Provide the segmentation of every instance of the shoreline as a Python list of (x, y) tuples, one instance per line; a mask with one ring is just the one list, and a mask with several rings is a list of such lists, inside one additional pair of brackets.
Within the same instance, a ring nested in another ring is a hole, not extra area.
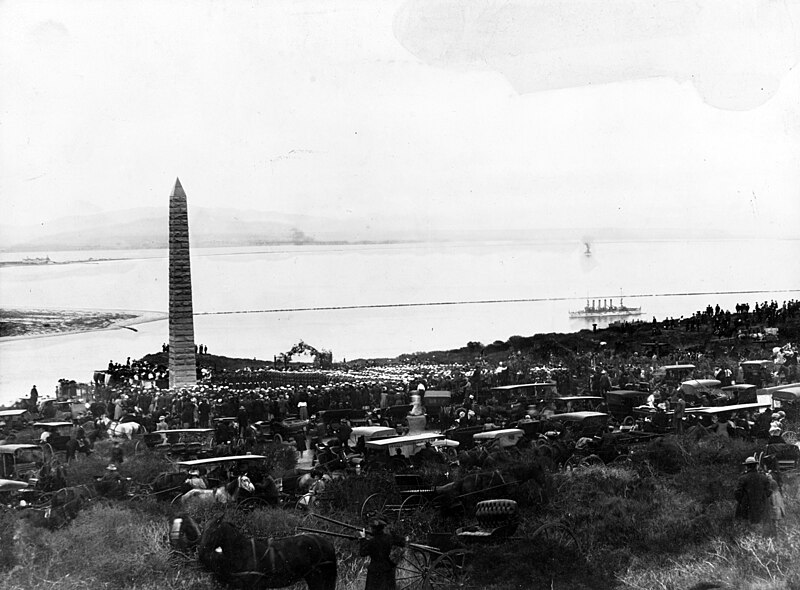
[[(6, 336), (0, 336), (0, 343), (42, 338), (54, 337), (131, 328), (137, 325), (168, 319), (168, 313), (148, 310), (97, 309), (83, 308), (35, 308), (4, 306), (0, 310), (0, 319), (5, 320), (2, 312), (7, 311), (35, 313), (47, 313), (59, 315), (66, 318), (73, 314), (73, 318), (79, 325), (82, 321), (87, 324), (82, 327), (63, 330), (40, 326), (29, 333)], [(91, 320), (108, 321), (108, 325), (100, 327), (88, 325)], [(129, 317), (115, 317), (122, 315)]]

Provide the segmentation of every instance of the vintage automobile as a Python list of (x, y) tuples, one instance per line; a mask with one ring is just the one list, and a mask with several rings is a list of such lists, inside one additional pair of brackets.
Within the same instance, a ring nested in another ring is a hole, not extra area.
[(527, 413), (530, 417), (536, 418), (544, 414), (548, 414), (567, 413), (577, 411), (596, 411), (599, 406), (604, 403), (604, 398), (599, 396), (592, 396), (584, 395), (582, 396), (566, 396), (552, 399), (546, 402), (540, 402), (536, 404), (532, 404), (528, 406)]
[(184, 457), (195, 456), (199, 458), (207, 457), (213, 451), (215, 430), (208, 428), (197, 428), (193, 429), (177, 429), (157, 431), (144, 435), (143, 439), (147, 447), (157, 450)]
[(580, 412), (573, 412), (561, 414), (557, 414), (549, 418), (550, 424), (560, 424), (561, 426), (570, 428), (575, 436), (586, 437), (599, 436), (608, 431), (607, 427), (609, 414), (603, 412), (585, 411)]
[(288, 417), (281, 420), (261, 421), (251, 424), (250, 428), (254, 431), (256, 440), (260, 442), (271, 441), (279, 444), (285, 441), (292, 441), (296, 435), (304, 435), (309, 424), (309, 420), (304, 420), (292, 417)]
[[(558, 391), (556, 382), (551, 382), (519, 384), (495, 387), (490, 389), (490, 395), (494, 397), (502, 404), (506, 404), (513, 400), (517, 400), (523, 398), (529, 404), (558, 397)], [(482, 402), (486, 400), (479, 400)]]
[(721, 388), (721, 382), (713, 379), (692, 379), (681, 383), (680, 388), (684, 395), (687, 407), (699, 407), (729, 405), (732, 400), (732, 395)]
[(344, 408), (340, 409), (320, 410), (316, 416), (316, 420), (320, 421), (325, 425), (326, 433), (331, 435), (335, 432), (339, 425), (346, 420), (352, 426), (359, 425), (357, 426), (369, 425), (372, 423), (368, 412), (363, 409), (358, 409)]
[(667, 386), (676, 387), (683, 381), (691, 378), (696, 368), (694, 364), (678, 364), (663, 366), (656, 370), (655, 375), (656, 379)]
[(355, 447), (358, 442), (359, 438), (364, 437), (364, 443), (374, 440), (397, 437), (397, 432), (395, 428), (380, 426), (357, 426), (352, 429), (348, 443), (351, 448)]
[(442, 409), (451, 405), (452, 392), (443, 390), (429, 390), (424, 393), (423, 403), (429, 422), (440, 423), (440, 416)]
[(42, 449), (38, 445), (26, 444), (5, 444), (0, 446), (0, 478), (27, 481), (34, 477), (43, 463), (44, 458)]
[(775, 410), (783, 410), (786, 414), (787, 419), (791, 421), (796, 421), (800, 416), (800, 386), (787, 386), (772, 393), (772, 405)]
[(455, 426), (444, 431), (444, 435), (446, 439), (458, 442), (463, 450), (471, 448), (475, 445), (474, 435), (488, 430), (496, 430), (500, 428), (483, 425), (474, 425), (472, 426)]
[(606, 394), (608, 413), (621, 423), (629, 417), (632, 422), (635, 413), (634, 408), (645, 404), (650, 394), (646, 392), (631, 390), (612, 390)]
[(34, 431), (39, 439), (44, 432), (49, 432), (46, 442), (52, 447), (53, 450), (60, 451), (66, 450), (66, 446), (71, 437), (73, 429), (73, 423), (64, 421), (51, 421), (47, 422), (37, 422), (33, 424)]
[(514, 428), (502, 429), (480, 432), (473, 435), (473, 441), (477, 444), (495, 444), (503, 448), (516, 446), (525, 434), (522, 429)]
[(3, 424), (3, 426), (7, 426), (19, 430), (25, 428), (33, 419), (31, 413), (25, 409), (9, 409), (9, 410), (0, 410), (0, 420)]
[(744, 377), (744, 382), (755, 385), (758, 389), (769, 386), (773, 383), (773, 373), (774, 363), (770, 360), (753, 360), (749, 361), (744, 361), (739, 364)]
[(431, 449), (435, 452), (443, 453), (447, 457), (452, 457), (459, 445), (457, 441), (446, 439), (444, 435), (430, 432), (418, 434), (373, 440), (366, 443), (365, 456), (365, 466), (371, 469), (378, 468), (384, 468), (393, 471), (401, 471), (409, 466), (411, 460), (424, 449)]
[(60, 420), (73, 420), (80, 419), (86, 416), (90, 413), (88, 404), (79, 400), (61, 400), (53, 402), (56, 409), (55, 419)]
[(737, 404), (756, 403), (758, 400), (758, 389), (755, 385), (747, 384), (737, 384), (720, 388), (729, 396), (730, 403)]

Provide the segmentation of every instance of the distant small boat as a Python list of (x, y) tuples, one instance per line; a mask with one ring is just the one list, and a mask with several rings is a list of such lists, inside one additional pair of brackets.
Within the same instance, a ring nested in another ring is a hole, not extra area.
[(584, 243), (586, 249), (584, 253), (584, 255), (588, 257), (592, 255), (591, 248), (590, 250), (590, 245), (587, 241), (587, 243)]
[(591, 300), (591, 305), (588, 299), (583, 310), (569, 312), (569, 317), (574, 319), (577, 318), (584, 318), (630, 316), (641, 315), (643, 314), (641, 307), (628, 307), (624, 305), (620, 296), (620, 302), (618, 306), (614, 306), (612, 299), (604, 300)]

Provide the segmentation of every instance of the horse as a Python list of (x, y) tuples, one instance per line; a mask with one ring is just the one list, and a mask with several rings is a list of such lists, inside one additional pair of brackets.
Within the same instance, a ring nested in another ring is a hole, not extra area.
[(70, 438), (66, 444), (66, 462), (69, 463), (75, 460), (77, 452), (82, 453), (88, 457), (92, 452), (89, 443), (86, 439), (80, 439)]
[(127, 422), (123, 423), (106, 419), (107, 432), (111, 437), (118, 438), (127, 437), (128, 440), (132, 440), (133, 434), (146, 434), (147, 432), (143, 425), (136, 422)]
[(174, 549), (183, 551), (197, 547), (199, 561), (221, 582), (230, 586), (255, 590), (287, 587), (301, 580), (305, 581), (309, 590), (335, 590), (337, 577), (337, 559), (335, 549), (331, 541), (319, 535), (307, 534), (264, 540), (246, 536), (231, 523), (223, 521), (224, 514), (210, 521), (203, 530), (185, 513), (171, 522), (170, 542)]
[(203, 507), (208, 508), (218, 503), (225, 504), (238, 501), (239, 497), (239, 490), (242, 489), (251, 493), (255, 491), (255, 487), (245, 474), (234, 479), (226, 485), (222, 485), (210, 490), (197, 489), (193, 489), (180, 496), (180, 503), (183, 508), (198, 507)]

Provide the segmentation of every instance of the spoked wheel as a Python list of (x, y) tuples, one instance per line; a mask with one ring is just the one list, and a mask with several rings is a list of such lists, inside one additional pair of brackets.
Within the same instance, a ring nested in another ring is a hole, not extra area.
[(568, 526), (560, 522), (551, 522), (542, 525), (536, 529), (528, 536), (532, 545), (536, 546), (538, 551), (545, 559), (562, 560), (568, 557), (571, 559), (577, 559), (582, 555), (579, 543), (576, 536)]
[(400, 498), (395, 494), (388, 495), (380, 492), (371, 495), (364, 501), (361, 507), (360, 515), (364, 523), (373, 518), (381, 518), (390, 523), (395, 521), (401, 504)]
[(798, 442), (798, 437), (795, 431), (787, 431), (783, 433), (782, 438), (786, 443), (790, 444), (794, 444)]
[(456, 549), (447, 552), (441, 555), (433, 562), (428, 570), (425, 582), (425, 588), (432, 590), (442, 590), (466, 588), (467, 578), (465, 567), (467, 551), (462, 549)]
[(442, 553), (433, 548), (429, 551), (411, 548), (406, 550), (404, 558), (397, 567), (396, 582), (398, 590), (444, 590), (466, 588), (465, 557), (468, 552), (460, 549)]
[(596, 454), (592, 454), (588, 456), (581, 459), (578, 464), (579, 467), (585, 467), (597, 465), (605, 465), (604, 461)]

